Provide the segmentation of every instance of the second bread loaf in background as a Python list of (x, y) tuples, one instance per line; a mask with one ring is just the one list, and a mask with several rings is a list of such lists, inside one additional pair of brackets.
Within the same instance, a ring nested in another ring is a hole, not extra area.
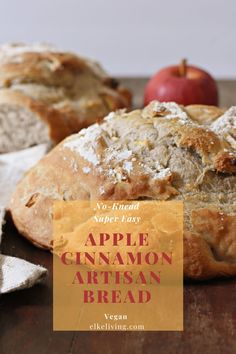
[(38, 144), (52, 141), (55, 145), (67, 136), (80, 130), (101, 119), (111, 111), (125, 107), (129, 108), (131, 104), (131, 95), (129, 91), (119, 86), (117, 81), (109, 77), (99, 64), (88, 59), (82, 58), (72, 53), (61, 52), (53, 47), (44, 44), (28, 46), (23, 44), (11, 44), (0, 47), (0, 153), (10, 152)]

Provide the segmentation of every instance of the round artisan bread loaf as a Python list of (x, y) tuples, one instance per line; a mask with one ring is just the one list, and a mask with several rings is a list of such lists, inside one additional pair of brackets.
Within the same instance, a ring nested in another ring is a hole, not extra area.
[(50, 46), (44, 45), (36, 45), (28, 46), (20, 44), (14, 44), (0, 46), (0, 153), (12, 151), (50, 141), (57, 143), (69, 135), (100, 120), (111, 111), (124, 107), (131, 108), (131, 93), (126, 89), (121, 87), (117, 81), (109, 77), (99, 64), (71, 53), (61, 52)]
[[(236, 106), (225, 112), (213, 107), (181, 107), (174, 103), (161, 103), (155, 100), (142, 110), (136, 110), (128, 113), (124, 110), (110, 113), (101, 124), (95, 124), (65, 139), (37, 164), (20, 182), (11, 200), (10, 209), (14, 222), (20, 233), (39, 246), (50, 249), (52, 245), (52, 206), (54, 200), (134, 200), (143, 199), (166, 200), (183, 200), (185, 205), (184, 236), (184, 271), (186, 277), (198, 279), (236, 275)], [(206, 117), (201, 119), (201, 110)]]

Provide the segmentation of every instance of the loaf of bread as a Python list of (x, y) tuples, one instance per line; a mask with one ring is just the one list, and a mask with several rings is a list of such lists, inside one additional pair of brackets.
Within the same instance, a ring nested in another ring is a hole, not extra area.
[(101, 124), (95, 124), (65, 139), (35, 166), (20, 182), (11, 200), (10, 209), (14, 222), (20, 233), (39, 246), (50, 249), (52, 238), (52, 205), (54, 200), (129, 200), (144, 199), (167, 200), (183, 200), (185, 205), (184, 258), (184, 272), (186, 277), (200, 279), (236, 275), (236, 106), (224, 112), (215, 107), (197, 106), (181, 107), (174, 103), (161, 103), (154, 101), (142, 110), (138, 110), (128, 113), (124, 110), (110, 113)]
[(120, 108), (131, 106), (131, 95), (129, 91), (119, 86), (117, 81), (109, 77), (99, 64), (71, 53), (60, 52), (51, 46), (43, 45), (36, 45), (28, 46), (20, 44), (0, 46), (0, 153), (13, 151), (49, 141), (57, 143), (69, 135), (100, 120), (111, 111)]

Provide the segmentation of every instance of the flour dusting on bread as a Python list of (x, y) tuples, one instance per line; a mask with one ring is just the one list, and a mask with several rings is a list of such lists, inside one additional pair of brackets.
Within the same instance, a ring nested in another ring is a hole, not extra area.
[(152, 101), (143, 111), (143, 116), (147, 118), (150, 118), (150, 116), (155, 117), (170, 119), (178, 118), (178, 121), (183, 124), (193, 124), (192, 120), (189, 118), (187, 114), (177, 103), (173, 102), (166, 102)]
[(70, 137), (67, 142), (64, 143), (64, 147), (68, 148), (78, 153), (86, 160), (91, 163), (95, 166), (99, 164), (100, 160), (98, 155), (96, 152), (97, 145), (97, 141), (100, 136), (102, 131), (101, 127), (97, 124), (95, 124), (87, 129), (87, 130), (84, 129), (77, 135)]
[(42, 53), (46, 51), (51, 52), (56, 52), (59, 50), (55, 48), (55, 46), (45, 43), (34, 43), (30, 45), (28, 45), (21, 43), (13, 43), (11, 44), (5, 44), (1, 45), (0, 50), (0, 62), (1, 64), (7, 61), (9, 61), (13, 63), (18, 63), (22, 62), (22, 54), (27, 53)]
[(211, 125), (211, 129), (215, 132), (221, 136), (235, 149), (236, 147), (236, 106), (233, 106), (214, 122)]
[[(83, 131), (64, 142), (64, 147), (69, 148), (78, 153), (86, 160), (95, 166), (99, 165), (101, 173), (105, 174), (111, 179), (113, 179), (113, 183), (127, 180), (134, 173), (142, 175), (148, 175), (150, 179), (159, 179), (171, 176), (174, 171), (169, 170), (168, 161), (172, 158), (170, 157), (172, 146), (178, 146), (181, 148), (194, 149), (202, 158), (202, 171), (192, 186), (202, 183), (206, 171), (213, 170), (217, 167), (219, 171), (227, 171), (227, 167), (225, 162), (233, 152), (225, 152), (225, 156), (221, 151), (221, 145), (224, 146), (224, 142), (221, 143), (213, 131), (207, 128), (202, 128), (194, 122), (180, 106), (173, 102), (162, 103), (154, 101), (142, 110), (136, 110), (130, 113), (123, 110), (112, 112), (106, 117), (101, 125), (96, 124)], [(217, 119), (215, 123), (216, 125), (221, 118), (226, 119), (222, 117)]]

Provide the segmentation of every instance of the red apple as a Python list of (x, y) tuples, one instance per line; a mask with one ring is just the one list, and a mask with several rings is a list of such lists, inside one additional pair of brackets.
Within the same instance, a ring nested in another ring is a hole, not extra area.
[(218, 92), (215, 80), (205, 71), (197, 67), (187, 65), (185, 58), (179, 65), (167, 67), (158, 72), (150, 79), (145, 88), (144, 101), (145, 105), (155, 99), (163, 102), (172, 101), (185, 105), (195, 104), (218, 105)]

